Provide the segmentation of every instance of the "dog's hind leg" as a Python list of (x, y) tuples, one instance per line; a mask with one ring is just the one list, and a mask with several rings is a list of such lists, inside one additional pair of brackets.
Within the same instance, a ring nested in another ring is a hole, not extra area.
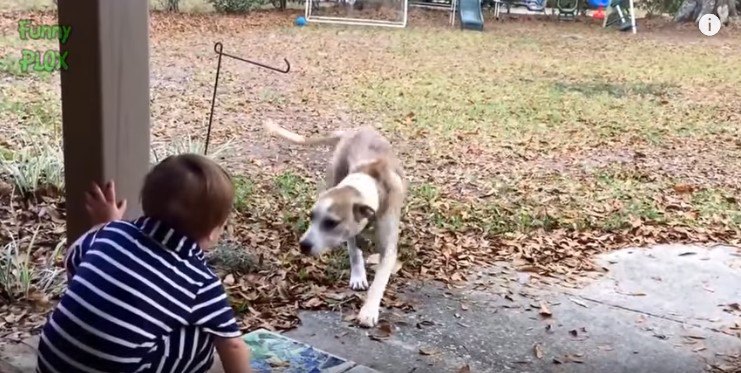
[(347, 240), (347, 248), (349, 256), (351, 269), (350, 270), (350, 288), (354, 290), (366, 290), (368, 287), (368, 283), (365, 268), (365, 264), (362, 251), (358, 246), (356, 237), (353, 237)]
[(398, 215), (392, 214), (387, 214), (386, 216), (380, 217), (377, 222), (376, 228), (381, 256), (380, 262), (369, 290), (364, 304), (358, 314), (357, 319), (361, 326), (372, 327), (376, 325), (378, 321), (380, 309), (380, 305), (387, 285), (396, 263), (397, 257), (397, 249), (399, 229), (399, 220)]

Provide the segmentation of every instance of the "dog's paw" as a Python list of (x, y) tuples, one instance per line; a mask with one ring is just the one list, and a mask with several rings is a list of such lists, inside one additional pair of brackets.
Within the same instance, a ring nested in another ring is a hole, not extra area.
[(364, 274), (361, 276), (355, 276), (351, 275), (350, 282), (350, 288), (353, 290), (361, 291), (363, 290), (367, 290), (369, 286), (366, 276)]
[(378, 307), (369, 307), (363, 306), (361, 309), (356, 318), (357, 321), (360, 326), (369, 328), (374, 327), (378, 323), (379, 315), (379, 311)]

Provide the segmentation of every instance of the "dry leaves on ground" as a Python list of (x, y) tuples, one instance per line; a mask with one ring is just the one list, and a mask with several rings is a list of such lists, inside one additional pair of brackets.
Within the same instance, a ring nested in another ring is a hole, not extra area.
[[(238, 183), (236, 214), (230, 225), (230, 243), (255, 258), (239, 270), (220, 272), (244, 331), (262, 327), (274, 330), (293, 329), (299, 322), (298, 309), (357, 310), (365, 294), (347, 291), (348, 265), (344, 254), (306, 259), (295, 249), (328, 154), (325, 150), (297, 150), (266, 137), (255, 123), (270, 116), (305, 134), (352, 125), (377, 124), (395, 145), (409, 170), (411, 188), (403, 220), (398, 262), (382, 306), (410, 311), (414, 308), (398, 297), (399, 288), (411, 280), (436, 280), (452, 287), (466, 282), (472, 269), (498, 261), (515, 262), (520, 269), (573, 284), (580, 273), (605, 271), (591, 260), (594, 255), (618, 248), (670, 242), (738, 242), (739, 166), (737, 100), (741, 95), (735, 76), (713, 67), (737, 60), (738, 55), (720, 56), (715, 47), (697, 46), (676, 58), (673, 46), (636, 39), (619, 47), (608, 38), (583, 25), (564, 26), (603, 46), (599, 57), (588, 42), (576, 45), (550, 32), (531, 34), (532, 22), (513, 23), (501, 34), (480, 34), (492, 47), (483, 49), (457, 33), (426, 26), (392, 34), (349, 28), (338, 31), (332, 28), (284, 29), (296, 13), (260, 12), (247, 16), (154, 14), (150, 23), (152, 45), (152, 135), (156, 141), (170, 142), (192, 128), (194, 135), (203, 132), (213, 86), (213, 41), (219, 41), (239, 55), (247, 44), (251, 55), (267, 61), (290, 58), (295, 74), (276, 74), (241, 64), (225, 63), (212, 141), (216, 145), (235, 138), (238, 150), (220, 160)], [(2, 243), (30, 238), (35, 228), (41, 227), (31, 262), (39, 268), (58, 268), (45, 259), (64, 235), (65, 206), (61, 195), (45, 191), (35, 198), (1, 197)], [(25, 102), (2, 102), (15, 109), (0, 111), (2, 150), (16, 151), (18, 128), (32, 128), (42, 121), (59, 123), (60, 113), (44, 113), (50, 119), (22, 109), (43, 109), (59, 101), (56, 77), (47, 81), (36, 77), (3, 75), (4, 88), (9, 90), (2, 100), (28, 96)], [(696, 58), (705, 64), (709, 54), (720, 60), (703, 73), (724, 78), (724, 87), (697, 82), (701, 78), (671, 75), (675, 69), (649, 68), (656, 59), (684, 66)], [(576, 57), (563, 76), (552, 73), (550, 56), (560, 56), (566, 46)], [(527, 45), (535, 45), (498, 58), (498, 64), (490, 64), (492, 51), (522, 44), (521, 35), (527, 35)], [(611, 59), (615, 74), (610, 81), (599, 81), (599, 58)], [(20, 14), (2, 14), (0, 29), (13, 33)], [(412, 20), (445, 24), (445, 17), (412, 12)], [(53, 13), (21, 15), (47, 24), (56, 21)], [(469, 56), (466, 69), (439, 67), (460, 65), (460, 54), (448, 52), (455, 49)], [(3, 328), (21, 327), (29, 317), (13, 318)], [(27, 86), (52, 95), (37, 102), (28, 101), (39, 94)], [(719, 118), (710, 132), (705, 124), (709, 117)], [(704, 102), (705, 97), (722, 97), (727, 101)], [(572, 298), (574, 303), (587, 308), (586, 302)], [(623, 64), (625, 53), (636, 57)], [(677, 79), (686, 85), (674, 88)]]

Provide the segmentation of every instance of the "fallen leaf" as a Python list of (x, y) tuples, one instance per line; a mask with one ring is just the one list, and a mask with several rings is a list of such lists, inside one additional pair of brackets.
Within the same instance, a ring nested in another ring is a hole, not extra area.
[(536, 343), (533, 347), (533, 351), (536, 358), (541, 359), (542, 359), (544, 354), (543, 353), (542, 347), (538, 344)]
[(378, 341), (382, 341), (390, 338), (393, 332), (393, 329), (390, 323), (385, 321), (381, 321), (378, 326), (374, 331), (369, 334), (369, 337), (373, 340)]
[(469, 365), (467, 364), (463, 366), (458, 370), (458, 373), (471, 373), (471, 370)]
[(430, 347), (420, 347), (419, 350), (419, 354), (427, 356), (433, 355), (437, 353), (438, 352), (434, 349)]
[(378, 326), (378, 330), (384, 334), (388, 335), (390, 336), (393, 332), (393, 326), (390, 322), (383, 320), (379, 322)]
[(425, 327), (432, 326), (436, 324), (432, 321), (427, 320), (423, 320), (423, 321), (417, 323), (416, 326), (418, 329), (422, 329)]
[(314, 297), (305, 302), (304, 303), (304, 307), (311, 309), (311, 308), (315, 308), (320, 306), (325, 303), (319, 298), (317, 297)]
[(547, 306), (546, 304), (541, 302), (540, 307), (539, 314), (544, 317), (551, 317), (552, 315), (551, 311), (550, 310)]
[(687, 184), (676, 184), (674, 187), (675, 192), (679, 194), (683, 194), (692, 193), (694, 189), (693, 185)]

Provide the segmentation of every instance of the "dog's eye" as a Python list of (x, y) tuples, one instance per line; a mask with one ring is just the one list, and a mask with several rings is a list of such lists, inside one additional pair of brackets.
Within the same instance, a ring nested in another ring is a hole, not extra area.
[(327, 219), (326, 219), (322, 221), (322, 229), (325, 230), (331, 230), (335, 228), (339, 223), (337, 220)]

